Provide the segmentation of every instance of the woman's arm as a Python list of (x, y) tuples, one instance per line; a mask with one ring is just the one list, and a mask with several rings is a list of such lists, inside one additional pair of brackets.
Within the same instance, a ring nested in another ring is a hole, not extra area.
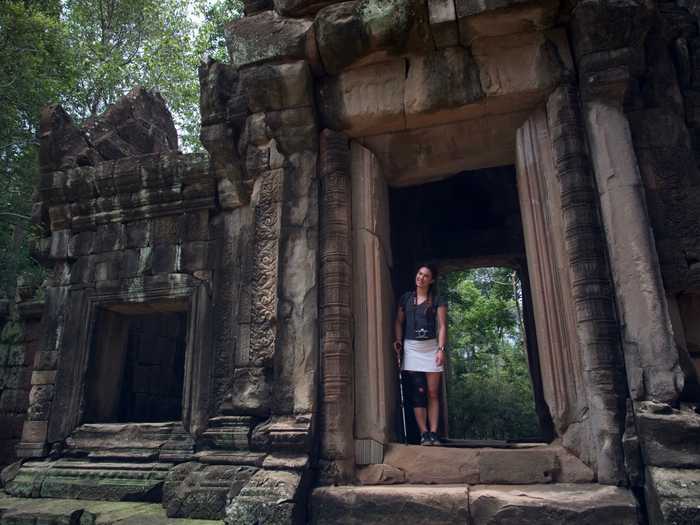
[(447, 306), (440, 306), (437, 311), (439, 331), (438, 334), (438, 344), (439, 350), (436, 357), (436, 362), (437, 366), (443, 366), (445, 361), (445, 349), (447, 342)]
[(394, 326), (395, 337), (393, 347), (397, 357), (397, 359), (400, 363), (400, 355), (402, 347), (403, 337), (403, 325), (405, 318), (405, 313), (403, 308), (400, 305), (397, 310)]
[(396, 312), (396, 319), (394, 322), (394, 351), (398, 345), (400, 351), (401, 349), (401, 345), (403, 345), (403, 323), (406, 318), (406, 314), (400, 306), (399, 306)]

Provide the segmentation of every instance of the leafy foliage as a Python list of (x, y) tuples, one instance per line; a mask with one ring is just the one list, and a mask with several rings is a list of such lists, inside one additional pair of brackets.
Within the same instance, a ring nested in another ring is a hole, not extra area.
[(31, 209), (31, 194), (37, 182), (37, 130), (39, 113), (42, 106), (58, 99), (65, 87), (71, 84), (76, 74), (66, 36), (66, 29), (58, 18), (59, 6), (58, 1), (6, 1), (0, 7), (0, 115), (0, 295), (12, 295), (18, 269), (36, 273), (36, 265), (31, 263), (28, 251), (27, 233), (30, 229), (27, 219)]
[(226, 59), (223, 41), (223, 21), (242, 15), (240, 1), (222, 0), (66, 0), (63, 15), (64, 22), (80, 73), (76, 86), (67, 92), (65, 98), (69, 111), (75, 115), (84, 118), (97, 115), (136, 84), (160, 90), (174, 115), (184, 148), (188, 150), (199, 149), (199, 118), (198, 109), (199, 91), (197, 68), (203, 53), (212, 54), (221, 59)]
[(518, 282), (513, 271), (507, 268), (482, 268), (449, 273), (441, 279), (440, 288), (447, 297), (450, 348), (447, 378), (449, 427), (451, 438), (494, 439), (510, 439), (536, 437), (539, 433), (521, 326), (519, 304), (521, 300)]
[(181, 148), (187, 151), (199, 150), (199, 88), (197, 70), (202, 55), (209, 54), (221, 60), (227, 59), (222, 30), (224, 22), (242, 15), (242, 0), (4, 0), (0, 5), (0, 191), (0, 294), (11, 295), (18, 272), (38, 280), (42, 274), (29, 256), (28, 248), (32, 230), (27, 221), (38, 176), (37, 133), (40, 108), (45, 105), (58, 102), (78, 121), (97, 115), (136, 85), (160, 90), (173, 114), (180, 136)]

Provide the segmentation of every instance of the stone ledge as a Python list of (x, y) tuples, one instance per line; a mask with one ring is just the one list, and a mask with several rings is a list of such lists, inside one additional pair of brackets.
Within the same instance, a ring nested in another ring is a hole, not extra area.
[(173, 465), (168, 463), (150, 462), (97, 462), (74, 460), (59, 460), (55, 461), (26, 461), (12, 478), (6, 480), (5, 491), (13, 496), (23, 498), (77, 499), (111, 501), (132, 501), (155, 502), (161, 499), (163, 482)]
[(166, 518), (165, 509), (159, 504), (108, 502), (64, 499), (29, 499), (0, 496), (0, 514), (2, 518), (2, 523), (44, 523), (49, 524), (72, 523), (109, 525), (113, 524), (128, 525), (135, 525), (147, 523), (151, 525), (221, 525), (223, 521)]
[(647, 506), (651, 523), (670, 523), (680, 525), (698, 523), (700, 519), (700, 469), (682, 469), (651, 467), (647, 467), (646, 474), (647, 482), (645, 488)]
[(630, 491), (614, 487), (591, 484), (558, 484), (533, 486), (464, 485), (406, 486), (374, 486), (368, 487), (342, 486), (317, 488), (312, 492), (310, 523), (316, 525), (331, 524), (359, 525), (409, 522), (413, 524), (457, 524), (482, 525), (500, 523), (516, 523), (523, 525), (549, 523), (565, 523), (569, 525), (579, 525), (595, 523), (614, 523), (618, 525), (638, 525), (638, 508), (636, 500)]
[(397, 487), (355, 487), (345, 486), (316, 488), (311, 495), (311, 508), (310, 523), (315, 525), (328, 524), (346, 524), (401, 523), (404, 519), (408, 523), (416, 524), (447, 525), (468, 523), (468, 487), (464, 485), (422, 486), (414, 485)]
[[(375, 478), (382, 479), (387, 478), (387, 483), (450, 484), (454, 483), (477, 484), (512, 484), (591, 483), (594, 478), (593, 472), (582, 462), (561, 446), (553, 445), (533, 445), (528, 448), (521, 447), (512, 449), (473, 448), (429, 447), (393, 444), (386, 451), (384, 459), (385, 474), (375, 472)], [(403, 477), (397, 474), (396, 469), (403, 473)]]
[(469, 502), (471, 525), (505, 523), (516, 523), (520, 525), (551, 523), (564, 523), (571, 525), (598, 523), (606, 523), (618, 525), (638, 525), (639, 521), (638, 505), (632, 493), (625, 489), (602, 485), (580, 484), (574, 485), (561, 484), (545, 486), (477, 486), (471, 488)]
[(636, 414), (636, 420), (644, 458), (647, 465), (670, 468), (700, 468), (700, 415), (690, 411), (681, 411), (673, 409), (668, 405), (652, 403), (641, 403)]

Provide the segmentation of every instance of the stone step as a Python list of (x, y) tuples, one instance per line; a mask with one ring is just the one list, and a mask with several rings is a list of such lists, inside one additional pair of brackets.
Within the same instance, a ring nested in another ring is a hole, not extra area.
[(548, 485), (419, 485), (318, 487), (311, 494), (310, 523), (317, 525), (387, 525), (405, 522), (414, 525), (594, 525), (638, 525), (640, 519), (637, 501), (629, 490), (616, 487), (593, 484), (554, 484)]
[(160, 501), (163, 483), (174, 464), (157, 462), (103, 462), (66, 459), (61, 459), (54, 461), (28, 461), (22, 464), (18, 471), (6, 482), (5, 491), (11, 496), (23, 498), (65, 498), (116, 501), (134, 501), (153, 502)]
[(529, 484), (552, 483), (590, 483), (595, 479), (592, 470), (561, 446), (553, 445), (519, 445), (512, 448), (460, 448), (393, 444), (388, 446), (382, 464), (366, 466), (358, 471), (358, 482), (369, 485), (406, 483), (421, 484)]
[(164, 508), (159, 504), (130, 502), (111, 502), (65, 499), (44, 499), (18, 498), (0, 495), (0, 525), (119, 525), (223, 525), (222, 521), (167, 518)]

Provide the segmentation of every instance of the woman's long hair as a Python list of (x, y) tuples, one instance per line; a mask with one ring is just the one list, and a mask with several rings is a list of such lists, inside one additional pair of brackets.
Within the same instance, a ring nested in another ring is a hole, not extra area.
[[(420, 263), (416, 268), (414, 274), (414, 279), (418, 272), (422, 268), (427, 268), (431, 273), (432, 278), (432, 282), (429, 286), (427, 302), (427, 314), (432, 316), (433, 312), (433, 308), (434, 298), (436, 294), (438, 274), (438, 270), (435, 264), (431, 263)], [(417, 296), (416, 298), (416, 305), (417, 303)], [(414, 285), (415, 288), (415, 282)]]

